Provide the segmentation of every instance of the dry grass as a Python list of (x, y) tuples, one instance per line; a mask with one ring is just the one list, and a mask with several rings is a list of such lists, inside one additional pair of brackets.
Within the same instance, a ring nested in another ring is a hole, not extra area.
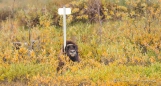
[[(40, 11), (35, 12), (40, 16), (39, 24), (32, 26), (30, 21), (27, 22), (27, 26), (21, 26), (19, 20), (20, 17), (15, 17), (11, 19), (4, 20), (1, 22), (0, 35), (0, 85), (4, 86), (7, 85), (24, 85), (46, 85), (44, 86), (53, 85), (59, 86), (68, 85), (78, 85), (82, 86), (86, 85), (90, 86), (97, 86), (112, 85), (116, 86), (137, 85), (152, 85), (157, 86), (161, 85), (161, 63), (161, 38), (160, 34), (161, 28), (161, 17), (159, 13), (161, 11), (154, 11), (153, 7), (148, 9), (152, 11), (148, 16), (136, 17), (129, 17), (128, 15), (124, 15), (123, 19), (110, 19), (100, 25), (99, 23), (93, 23), (85, 22), (78, 21), (71, 24), (68, 23), (67, 30), (67, 39), (71, 40), (76, 42), (79, 47), (79, 54), (81, 59), (81, 63), (66, 62), (65, 66), (62, 70), (62, 73), (57, 73), (56, 68), (58, 64), (58, 57), (63, 44), (63, 34), (62, 27), (54, 25), (52, 23), (51, 15), (48, 10), (45, 15), (42, 15)], [(34, 1), (26, 1), (18, 2), (23, 6), (24, 3), (33, 3), (33, 6), (36, 1), (42, 2), (39, 5), (41, 8), (37, 10), (40, 10), (45, 6), (41, 4), (45, 4), (49, 1), (44, 2), (40, 0)], [(27, 7), (30, 15), (27, 15), (27, 19), (32, 19), (37, 17), (34, 12), (35, 6), (32, 10)], [(33, 45), (34, 50), (30, 50), (29, 33), (29, 28), (31, 31), (31, 40), (36, 42)], [(19, 42), (23, 43), (19, 50), (15, 50), (13, 42)], [(23, 10), (17, 9), (17, 14), (23, 17)], [(57, 3), (61, 6), (63, 4), (68, 2), (62, 3), (58, 1), (52, 1)], [(13, 2), (5, 1), (4, 3), (13, 4)], [(129, 14), (136, 15), (140, 16), (137, 13), (133, 14), (133, 12)], [(20, 6), (17, 2), (15, 6)], [(111, 18), (115, 18), (111, 13)], [(121, 12), (115, 12), (119, 15)], [(71, 15), (75, 17), (75, 14)], [(66, 58), (63, 55), (62, 58)], [(157, 9), (161, 9), (160, 7)]]

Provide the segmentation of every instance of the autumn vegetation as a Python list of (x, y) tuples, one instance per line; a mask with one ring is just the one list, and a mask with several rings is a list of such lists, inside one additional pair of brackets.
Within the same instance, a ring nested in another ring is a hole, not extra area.
[[(160, 86), (161, 84), (161, 34), (160, 36), (161, 28), (161, 0), (0, 0), (0, 71), (0, 85), (3, 86), (11, 85), (20, 86), (109, 86), (107, 85), (116, 86)], [(80, 63), (68, 61), (66, 56), (60, 54), (63, 43), (62, 16), (58, 15), (58, 8), (63, 7), (63, 6), (72, 8), (72, 14), (67, 16), (67, 39), (75, 42), (79, 48), (79, 56), (81, 60)], [(57, 73), (56, 69), (58, 65), (58, 55), (65, 61), (65, 65), (61, 72), (62, 73)], [(14, 43), (21, 43), (20, 49), (16, 49)]]

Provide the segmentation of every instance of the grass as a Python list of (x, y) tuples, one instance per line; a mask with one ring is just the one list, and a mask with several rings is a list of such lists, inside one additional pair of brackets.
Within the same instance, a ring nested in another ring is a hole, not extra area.
[[(34, 84), (33, 81), (36, 84), (45, 85), (43, 84), (60, 85), (66, 84), (67, 85), (73, 84), (77, 85), (82, 83), (83, 85), (87, 84), (89, 85), (93, 83), (95, 86), (96, 84), (94, 83), (101, 84), (106, 83), (110, 85), (111, 84), (117, 84), (121, 83), (124, 85), (128, 85), (133, 83), (133, 85), (147, 85), (151, 84), (155, 85), (159, 85), (161, 84), (160, 80), (160, 76), (158, 76), (161, 72), (160, 67), (161, 67), (160, 63), (156, 63), (148, 67), (138, 66), (133, 66), (117, 65), (117, 66), (112, 64), (112, 65), (107, 66), (105, 65), (101, 65), (100, 67), (96, 67), (92, 68), (87, 66), (78, 70), (70, 70), (66, 71), (63, 75), (57, 75), (54, 70), (52, 66), (53, 65), (39, 64), (26, 64), (20, 63), (22, 64), (13, 64), (8, 68), (7, 69), (3, 67), (2, 66), (1, 71), (5, 72), (5, 73), (1, 75), (1, 79), (4, 78), (9, 79), (9, 83), (14, 82), (18, 82), (20, 81), (24, 83), (29, 83)], [(98, 83), (98, 82), (102, 82), (103, 83)], [(77, 78), (77, 79), (74, 78), (78, 77)]]
[[(7, 85), (30, 85), (46, 85), (44, 86), (53, 85), (59, 86), (68, 85), (77, 85), (84, 86), (82, 85), (97, 86), (112, 85), (116, 86), (137, 85), (152, 85), (157, 86), (161, 85), (161, 50), (160, 42), (161, 43), (160, 35), (161, 27), (159, 23), (161, 18), (160, 16), (155, 21), (150, 15), (150, 26), (148, 26), (145, 18), (136, 19), (132, 18), (126, 18), (122, 20), (111, 20), (104, 22), (100, 25), (99, 23), (79, 22), (80, 21), (70, 24), (68, 22), (67, 29), (67, 39), (76, 42), (79, 47), (79, 54), (81, 59), (81, 63), (67, 62), (65, 66), (62, 70), (61, 73), (57, 73), (56, 70), (58, 63), (58, 57), (60, 53), (63, 43), (63, 32), (61, 26), (57, 26), (50, 24), (50, 17), (42, 16), (41, 24), (39, 25), (28, 27), (19, 25), (18, 17), (14, 19), (9, 19), (1, 21), (0, 42), (0, 85), (4, 86)], [(17, 42), (28, 43), (28, 45), (22, 45), (20, 50), (16, 50), (12, 42)], [(29, 48), (30, 44), (29, 37), (29, 29), (31, 29), (31, 40), (35, 40), (34, 49), (30, 51)], [(61, 56), (65, 58), (67, 57)], [(147, 30), (150, 29), (150, 31)]]
[[(81, 85), (79, 84), (88, 85), (97, 85), (95, 84), (101, 85), (105, 84), (114, 85), (148, 85), (153, 84), (160, 85), (160, 76), (161, 70), (160, 71), (161, 64), (158, 62), (160, 61), (150, 62), (148, 54), (142, 54), (140, 48), (136, 45), (132, 43), (127, 39), (127, 34), (129, 38), (131, 34), (127, 33), (128, 29), (123, 29), (127, 27), (133, 31), (134, 25), (130, 25), (131, 27), (125, 25), (121, 25), (126, 22), (108, 22), (103, 24), (102, 30), (103, 30), (101, 43), (99, 40), (100, 36), (97, 32), (98, 30), (98, 24), (90, 24), (78, 23), (67, 27), (67, 39), (70, 39), (74, 41), (78, 44), (80, 53), (81, 63), (66, 63), (68, 70), (63, 70), (63, 74), (56, 74), (57, 60), (57, 56), (59, 55), (60, 49), (63, 43), (63, 39), (62, 28), (58, 26), (58, 28), (53, 26), (49, 27), (36, 27), (32, 29), (32, 38), (37, 40), (38, 36), (39, 38), (40, 45), (36, 46), (34, 51), (29, 55), (26, 46), (22, 47), (19, 51), (12, 49), (12, 41), (8, 37), (13, 34), (4, 30), (1, 32), (5, 31), (6, 33), (1, 35), (1, 40), (8, 40), (0, 44), (3, 46), (8, 46), (0, 49), (4, 53), (1, 53), (2, 60), (1, 58), (1, 63), (2, 63), (0, 72), (1, 74), (0, 78), (3, 86), (8, 80), (8, 83), (16, 82), (20, 84), (37, 85), (35, 84), (44, 85), (54, 85), (52, 84), (61, 85)], [(22, 29), (18, 29), (13, 39), (14, 40), (25, 42), (28, 41), (28, 30)], [(137, 37), (139, 33), (133, 35)], [(138, 28), (140, 24), (138, 23)], [(5, 34), (9, 34), (8, 36)]]

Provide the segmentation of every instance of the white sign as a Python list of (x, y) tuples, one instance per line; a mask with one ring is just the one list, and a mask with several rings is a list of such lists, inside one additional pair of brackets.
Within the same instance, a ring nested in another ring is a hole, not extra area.
[(59, 8), (58, 10), (58, 14), (61, 15), (63, 15), (63, 27), (64, 41), (64, 50), (65, 52), (66, 42), (66, 15), (71, 14), (71, 10), (72, 9), (68, 8), (62, 7), (64, 8)]
[[(59, 8), (58, 10), (58, 14), (61, 15), (65, 14), (64, 13), (64, 8)], [(65, 13), (66, 15), (71, 14), (71, 8), (65, 8)]]

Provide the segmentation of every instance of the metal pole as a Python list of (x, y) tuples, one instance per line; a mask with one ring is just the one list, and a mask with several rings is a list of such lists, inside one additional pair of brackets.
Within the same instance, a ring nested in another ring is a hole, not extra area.
[(65, 52), (66, 42), (66, 10), (64, 6), (63, 8), (64, 12), (63, 13), (63, 27), (64, 39), (64, 50)]

